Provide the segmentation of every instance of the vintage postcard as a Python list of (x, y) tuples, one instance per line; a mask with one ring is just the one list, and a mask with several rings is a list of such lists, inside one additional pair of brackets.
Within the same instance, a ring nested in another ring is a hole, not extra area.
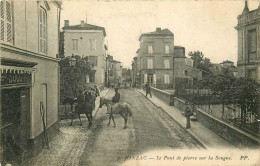
[(78, 166), (147, 166), (194, 165), (253, 166), (260, 165), (260, 0), (191, 0), (187, 1), (177, 0), (58, 0), (0, 0), (0, 52), (1, 66), (0, 141), (0, 166), (61, 166), (65, 165)]

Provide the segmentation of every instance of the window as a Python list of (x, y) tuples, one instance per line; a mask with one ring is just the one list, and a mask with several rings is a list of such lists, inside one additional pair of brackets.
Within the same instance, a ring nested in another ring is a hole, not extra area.
[(164, 62), (164, 67), (165, 69), (169, 69), (170, 67), (169, 59), (165, 59)]
[(248, 78), (255, 79), (256, 79), (256, 70), (255, 69), (251, 69), (249, 70), (248, 71)]
[(188, 71), (186, 69), (184, 72), (185, 76), (188, 76)]
[(169, 45), (165, 45), (165, 54), (169, 54)]
[(170, 82), (169, 78), (169, 74), (164, 74), (164, 82), (165, 84), (169, 84)]
[(40, 53), (42, 53), (46, 54), (47, 52), (47, 16), (46, 11), (42, 8), (40, 8), (40, 19), (39, 17), (40, 23), (39, 22), (40, 30), (40, 36), (39, 38), (40, 42), (39, 40)]
[(73, 45), (73, 50), (78, 50), (78, 39), (72, 39)]
[(249, 52), (256, 52), (257, 46), (257, 36), (256, 29), (249, 31)]
[(149, 69), (153, 69), (153, 59), (148, 59), (147, 68)]
[(153, 84), (153, 74), (147, 74), (147, 83)]
[(148, 47), (148, 54), (153, 54), (153, 48), (150, 44)]
[(89, 56), (89, 61), (92, 66), (97, 66), (97, 56)]
[(96, 50), (96, 40), (94, 39), (89, 39), (90, 45), (90, 50)]
[(11, 43), (13, 43), (12, 22), (12, 13), (11, 2), (9, 1), (1, 1), (0, 5), (0, 9), (1, 13), (0, 20), (1, 37), (1, 41), (2, 41), (13, 44)]

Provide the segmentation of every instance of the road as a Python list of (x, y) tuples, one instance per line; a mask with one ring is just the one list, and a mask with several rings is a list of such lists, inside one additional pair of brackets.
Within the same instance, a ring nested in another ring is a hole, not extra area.
[[(79, 165), (104, 166), (112, 165), (111, 166), (122, 164), (130, 160), (146, 156), (140, 155), (154, 150), (167, 149), (202, 149), (199, 143), (183, 128), (172, 118), (159, 108), (155, 106), (141, 94), (133, 89), (120, 89), (121, 98), (131, 105), (133, 114), (129, 119), (127, 129), (123, 129), (124, 121), (119, 115), (114, 115), (117, 126), (113, 128), (113, 124), (107, 127), (108, 119), (108, 114), (106, 114), (106, 107), (99, 109), (97, 113), (91, 129), (91, 133), (85, 147), (84, 151), (79, 160)], [(106, 98), (110, 98), (115, 94), (111, 91)]]

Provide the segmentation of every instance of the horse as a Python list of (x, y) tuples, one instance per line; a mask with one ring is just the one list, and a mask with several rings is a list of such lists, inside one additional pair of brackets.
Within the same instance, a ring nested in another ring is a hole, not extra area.
[[(94, 101), (90, 100), (88, 96), (84, 95), (84, 101), (80, 103), (77, 103), (75, 107), (75, 112), (72, 111), (71, 114), (71, 123), (70, 125), (74, 124), (73, 123), (73, 118), (74, 114), (77, 114), (79, 118), (80, 122), (80, 125), (82, 125), (82, 123), (81, 119), (80, 114), (86, 114), (86, 116), (89, 122), (89, 124), (88, 128), (90, 128), (92, 124), (93, 116), (92, 117), (92, 112), (94, 108), (93, 106), (93, 102), (96, 102)], [(78, 101), (76, 99), (73, 105)]]
[(89, 124), (88, 128), (90, 128), (91, 127), (93, 118), (92, 113), (93, 107), (91, 102), (86, 102), (78, 104), (75, 107), (75, 111), (71, 116), (71, 123), (70, 125), (74, 124), (73, 123), (73, 114), (77, 114), (79, 118), (80, 122), (80, 126), (82, 126), (82, 122), (81, 119), (80, 114), (85, 114), (89, 122)]
[(120, 114), (122, 118), (123, 118), (125, 123), (123, 129), (126, 129), (127, 127), (127, 125), (128, 113), (131, 117), (132, 115), (132, 113), (131, 106), (125, 102), (121, 102), (113, 104), (112, 105), (112, 101), (108, 99), (101, 97), (100, 98), (100, 103), (99, 108), (102, 108), (104, 104), (105, 105), (106, 105), (109, 116), (110, 115), (109, 117), (109, 121), (107, 125), (109, 126), (110, 124), (111, 117), (112, 118), (114, 125), (115, 128), (116, 126), (116, 124), (114, 120), (113, 114)]

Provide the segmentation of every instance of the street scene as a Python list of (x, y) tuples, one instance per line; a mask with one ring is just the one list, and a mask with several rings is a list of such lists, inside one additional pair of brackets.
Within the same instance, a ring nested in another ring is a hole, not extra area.
[(76, 166), (155, 165), (258, 165), (260, 160), (260, 38), (260, 1), (175, 1), (170, 2), (162, 1), (155, 2), (135, 1), (124, 2), (106, 1), (18, 1), (2, 0), (0, 4), (1, 22), (0, 31), (1, 87), (0, 120), (0, 166), (61, 166), (65, 165)]

